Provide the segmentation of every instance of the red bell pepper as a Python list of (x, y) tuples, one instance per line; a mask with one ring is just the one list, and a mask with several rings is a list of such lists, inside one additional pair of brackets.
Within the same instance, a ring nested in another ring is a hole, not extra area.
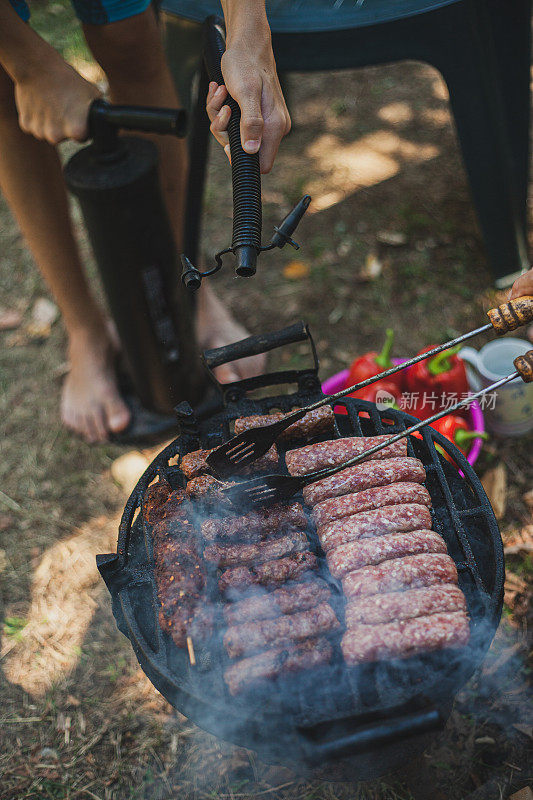
[(473, 440), (477, 438), (486, 440), (489, 436), (484, 432), (470, 430), (465, 420), (459, 416), (452, 414), (438, 420), (432, 424), (432, 427), (444, 436), (458, 447), (466, 456)]
[[(464, 363), (457, 354), (460, 346), (447, 349), (427, 360), (419, 362), (406, 369), (405, 374), (405, 384), (409, 397), (410, 404), (406, 410), (421, 419), (425, 419), (464, 398), (469, 388)], [(419, 354), (429, 351), (437, 345), (430, 345), (421, 350)]]
[[(382, 372), (394, 366), (390, 356), (394, 339), (394, 333), (392, 329), (387, 329), (385, 342), (382, 349), (381, 354), (373, 351), (367, 353), (355, 359), (350, 368), (347, 386), (356, 384), (378, 375)], [(401, 393), (403, 379), (400, 371), (397, 374), (389, 376), (385, 381), (389, 387), (395, 387), (391, 393), (397, 396)], [(368, 399), (367, 394), (369, 389), (377, 390), (381, 381), (370, 385), (364, 389), (356, 391), (348, 396), (356, 397), (362, 399)]]

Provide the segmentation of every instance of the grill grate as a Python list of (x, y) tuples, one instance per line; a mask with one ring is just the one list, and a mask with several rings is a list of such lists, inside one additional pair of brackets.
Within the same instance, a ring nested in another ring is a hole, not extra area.
[[(195, 648), (197, 664), (192, 668), (185, 652), (176, 648), (169, 636), (159, 628), (150, 536), (143, 528), (139, 513), (144, 492), (157, 476), (164, 476), (174, 488), (185, 485), (178, 463), (184, 454), (200, 447), (212, 447), (230, 437), (232, 421), (240, 416), (290, 410), (316, 400), (320, 395), (315, 369), (298, 375), (298, 393), (252, 400), (243, 395), (235, 397), (204, 420), (196, 420), (189, 408), (182, 408), (182, 434), (156, 457), (134, 490), (126, 506), (120, 527), (117, 554), (98, 557), (99, 567), (111, 593), (114, 613), (120, 629), (128, 636), (144, 671), (167, 699), (199, 725), (220, 736), (278, 758), (297, 749), (301, 757), (316, 758), (324, 744), (317, 731), (350, 718), (350, 725), (364, 723), (370, 715), (385, 714), (388, 719), (407, 704), (412, 714), (429, 702), (441, 709), (475, 670), (489, 645), (500, 617), (503, 592), (503, 552), (497, 524), (480, 482), (460, 452), (433, 429), (424, 429), (422, 439), (410, 437), (407, 450), (423, 462), (427, 473), (426, 485), (432, 498), (433, 528), (443, 536), (459, 571), (459, 583), (465, 595), (471, 619), (471, 641), (468, 647), (454, 654), (435, 653), (404, 660), (346, 668), (338, 646), (341, 634), (332, 635), (336, 656), (332, 664), (298, 676), (281, 678), (236, 699), (229, 696), (222, 674), (228, 663), (219, 632), (205, 648)], [(336, 413), (336, 437), (394, 433), (407, 428), (414, 419), (399, 411), (380, 412), (373, 404), (346, 397), (335, 405), (344, 407), (345, 413)], [(345, 611), (340, 584), (327, 573), (323, 576), (332, 586), (334, 606), (341, 622)], [(308, 535), (325, 571), (325, 561), (315, 533), (311, 529)], [(435, 449), (436, 442), (453, 457), (463, 475)], [(213, 593), (217, 586), (213, 575)]]

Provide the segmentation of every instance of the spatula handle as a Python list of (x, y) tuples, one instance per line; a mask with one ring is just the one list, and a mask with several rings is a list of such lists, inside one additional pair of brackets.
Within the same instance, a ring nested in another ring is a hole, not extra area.
[(511, 332), (522, 326), (533, 322), (533, 296), (527, 295), (510, 301), (488, 311), (487, 315), (497, 335), (502, 335), (508, 332)]

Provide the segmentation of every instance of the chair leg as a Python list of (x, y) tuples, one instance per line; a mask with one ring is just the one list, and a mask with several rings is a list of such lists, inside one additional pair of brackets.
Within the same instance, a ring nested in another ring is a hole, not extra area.
[[(457, 21), (453, 28), (453, 42), (447, 42), (433, 62), (441, 71), (449, 89), (451, 105), (472, 193), (497, 286), (504, 287), (510, 284), (514, 275), (528, 267), (526, 236), (526, 213), (525, 200), (527, 191), (528, 149), (529, 26), (526, 20), (521, 35), (513, 36), (515, 24), (514, 12), (520, 8), (524, 15), (529, 0), (466, 0), (453, 6)], [(503, 13), (503, 5), (508, 6), (507, 14)]]

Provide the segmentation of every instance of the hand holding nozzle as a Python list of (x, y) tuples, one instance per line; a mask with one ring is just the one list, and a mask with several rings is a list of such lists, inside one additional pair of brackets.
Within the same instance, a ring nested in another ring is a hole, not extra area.
[[(230, 147), (233, 197), (233, 226), (231, 246), (215, 254), (215, 266), (203, 272), (199, 271), (184, 253), (181, 257), (182, 265), (182, 281), (185, 287), (193, 291), (198, 289), (203, 278), (215, 274), (222, 266), (222, 256), (230, 252), (236, 256), (235, 271), (240, 278), (255, 275), (258, 253), (277, 247), (281, 248), (288, 242), (293, 246), (298, 247), (291, 237), (298, 223), (309, 205), (310, 197), (306, 196), (299, 202), (276, 230), (268, 246), (261, 246), (262, 215), (261, 198), (261, 183), (258, 153), (252, 154), (245, 152), (242, 146), (240, 131), (240, 109), (238, 104), (229, 94), (224, 103), (232, 109), (228, 127), (228, 134)], [(204, 61), (210, 80), (223, 85), (221, 62), (225, 49), (223, 21), (213, 15), (207, 19), (204, 25)]]

